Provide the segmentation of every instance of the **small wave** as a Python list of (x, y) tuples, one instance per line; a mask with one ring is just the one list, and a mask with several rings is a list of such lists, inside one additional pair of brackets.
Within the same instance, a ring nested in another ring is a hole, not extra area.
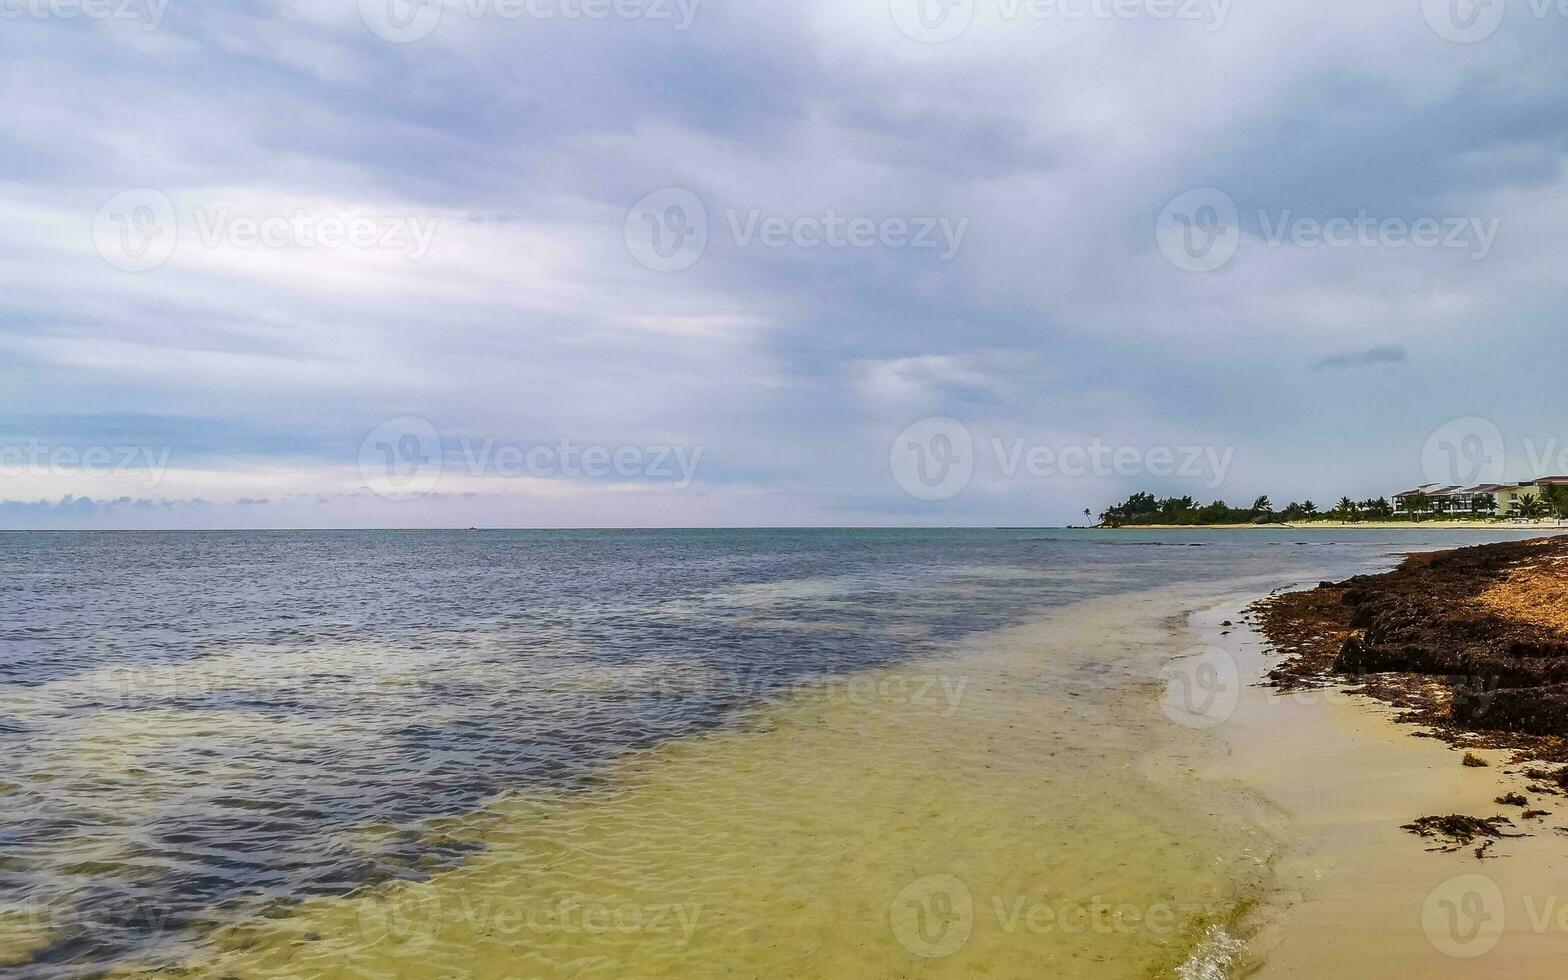
[(1230, 975), (1230, 969), (1239, 959), (1246, 948), (1245, 943), (1231, 935), (1223, 926), (1215, 925), (1209, 927), (1204, 936), (1187, 960), (1176, 971), (1176, 976), (1182, 980), (1226, 980)]

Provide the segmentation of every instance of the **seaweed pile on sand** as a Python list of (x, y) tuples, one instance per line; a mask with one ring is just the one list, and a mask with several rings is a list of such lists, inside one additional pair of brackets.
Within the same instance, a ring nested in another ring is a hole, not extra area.
[(1263, 634), (1289, 659), (1270, 674), (1271, 682), (1284, 689), (1350, 681), (1366, 693), (1408, 710), (1405, 720), (1428, 725), (1440, 737), (1483, 736), (1463, 739), (1467, 746), (1524, 749), (1531, 757), (1568, 763), (1568, 539), (1563, 537), (1483, 546), (1412, 556), (1393, 572), (1324, 584), (1313, 590), (1269, 597), (1254, 606)]
[(1437, 840), (1437, 844), (1428, 850), (1450, 853), (1465, 849), (1479, 839), (1485, 841), (1474, 850), (1477, 858), (1486, 857), (1489, 850), (1498, 839), (1523, 837), (1528, 835), (1508, 832), (1502, 828), (1512, 826), (1512, 821), (1502, 816), (1481, 818), (1459, 815), (1425, 817), (1402, 827), (1422, 838)]
[[(1397, 720), (1422, 726), (1420, 735), (1444, 740), (1458, 749), (1507, 749), (1530, 781), (1527, 791), (1543, 796), (1568, 796), (1568, 767), (1546, 768), (1542, 765), (1568, 763), (1568, 536), (1411, 555), (1396, 570), (1263, 599), (1249, 610), (1275, 650), (1288, 658), (1269, 674), (1269, 683), (1285, 691), (1327, 685), (1344, 686), (1402, 709)], [(1481, 840), (1478, 858), (1497, 840), (1516, 835), (1502, 831), (1509, 819), (1454, 816), (1422, 818), (1404, 829), (1441, 842), (1434, 850), (1457, 851)], [(1528, 806), (1528, 799), (1510, 793), (1498, 802)], [(1466, 751), (1465, 765), (1485, 766), (1487, 762)], [(1537, 820), (1549, 812), (1530, 808), (1524, 816)]]

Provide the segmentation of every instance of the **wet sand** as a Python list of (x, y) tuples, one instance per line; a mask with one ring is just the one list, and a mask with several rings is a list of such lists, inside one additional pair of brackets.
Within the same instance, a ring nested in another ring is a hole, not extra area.
[[(1236, 781), (1270, 801), (1276, 835), (1286, 844), (1276, 868), (1281, 891), (1252, 940), (1259, 978), (1445, 978), (1506, 977), (1522, 980), (1560, 976), (1568, 951), (1568, 840), (1552, 829), (1568, 823), (1568, 809), (1550, 798), (1534, 806), (1559, 811), (1540, 821), (1521, 821), (1520, 810), (1493, 802), (1501, 793), (1523, 792), (1530, 781), (1506, 764), (1510, 752), (1478, 751), (1490, 768), (1466, 768), (1460, 751), (1438, 740), (1412, 738), (1413, 727), (1394, 723), (1395, 708), (1339, 689), (1283, 693), (1248, 685), (1224, 734), (1230, 755), (1208, 777)], [(1469, 848), (1453, 853), (1428, 853), (1430, 844), (1400, 828), (1420, 816), (1451, 813), (1510, 816), (1529, 837), (1498, 842), (1494, 859), (1478, 860)], [(1237, 595), (1224, 605), (1193, 616), (1193, 628), (1203, 640), (1231, 652), (1244, 679), (1258, 681), (1277, 661), (1256, 632), (1238, 625), (1251, 596)]]

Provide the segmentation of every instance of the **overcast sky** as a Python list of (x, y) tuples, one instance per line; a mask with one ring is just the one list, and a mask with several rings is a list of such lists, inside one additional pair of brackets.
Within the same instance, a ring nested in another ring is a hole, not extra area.
[(1567, 442), (1568, 15), (1541, 2), (1158, 0), (457, 0), (417, 8), (392, 0), (0, 0), (0, 527), (146, 527), (1063, 524), (1141, 488), (1231, 501), (1383, 496), (1421, 483), (1523, 478), (1561, 469)]

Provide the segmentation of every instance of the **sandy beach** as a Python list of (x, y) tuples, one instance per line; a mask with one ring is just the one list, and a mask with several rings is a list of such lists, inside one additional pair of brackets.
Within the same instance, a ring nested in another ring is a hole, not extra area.
[[(1206, 643), (1233, 653), (1245, 686), (1231, 724), (1222, 729), (1230, 752), (1210, 778), (1238, 780), (1269, 802), (1286, 845), (1276, 866), (1283, 894), (1259, 920), (1251, 944), (1260, 977), (1551, 977), (1568, 954), (1568, 923), (1561, 877), (1568, 868), (1568, 819), (1558, 797), (1531, 775), (1519, 749), (1553, 749), (1527, 741), (1513, 746), (1484, 736), (1411, 737), (1433, 729), (1399, 721), (1416, 704), (1391, 705), (1343, 683), (1284, 692), (1263, 684), (1282, 659), (1265, 636), (1244, 624), (1248, 603), (1239, 600), (1194, 616), (1192, 627)], [(1506, 835), (1478, 856), (1474, 845), (1446, 852), (1405, 828), (1423, 815), (1507, 816)], [(1516, 587), (1532, 594), (1556, 594), (1537, 578)], [(1466, 753), (1485, 766), (1465, 764)]]
[[(1481, 769), (1462, 766), (1460, 753), (1437, 740), (1412, 738), (1410, 727), (1395, 723), (1396, 710), (1337, 689), (1282, 694), (1257, 686), (1247, 688), (1226, 736), (1230, 751), (1224, 765), (1207, 774), (1216, 780), (1234, 779), (1258, 793), (1275, 808), (1279, 839), (1288, 842), (1275, 866), (1282, 892), (1257, 924), (1252, 946), (1261, 978), (1353, 977), (1357, 978), (1506, 976), (1517, 978), (1554, 978), (1568, 949), (1568, 936), (1555, 917), (1562, 904), (1562, 873), (1568, 869), (1568, 843), (1544, 824), (1529, 828), (1532, 836), (1504, 841), (1493, 860), (1478, 860), (1469, 850), (1434, 854), (1427, 843), (1400, 828), (1418, 816), (1434, 813), (1497, 814), (1496, 796), (1522, 790), (1529, 780), (1507, 765), (1507, 751), (1481, 751), (1492, 767)], [(1257, 679), (1274, 660), (1260, 635), (1246, 631), (1223, 638)], [(1209, 642), (1220, 640), (1218, 623), (1237, 614), (1235, 606), (1202, 613), (1193, 622)], [(1551, 921), (1545, 930), (1536, 927), (1542, 915)]]

